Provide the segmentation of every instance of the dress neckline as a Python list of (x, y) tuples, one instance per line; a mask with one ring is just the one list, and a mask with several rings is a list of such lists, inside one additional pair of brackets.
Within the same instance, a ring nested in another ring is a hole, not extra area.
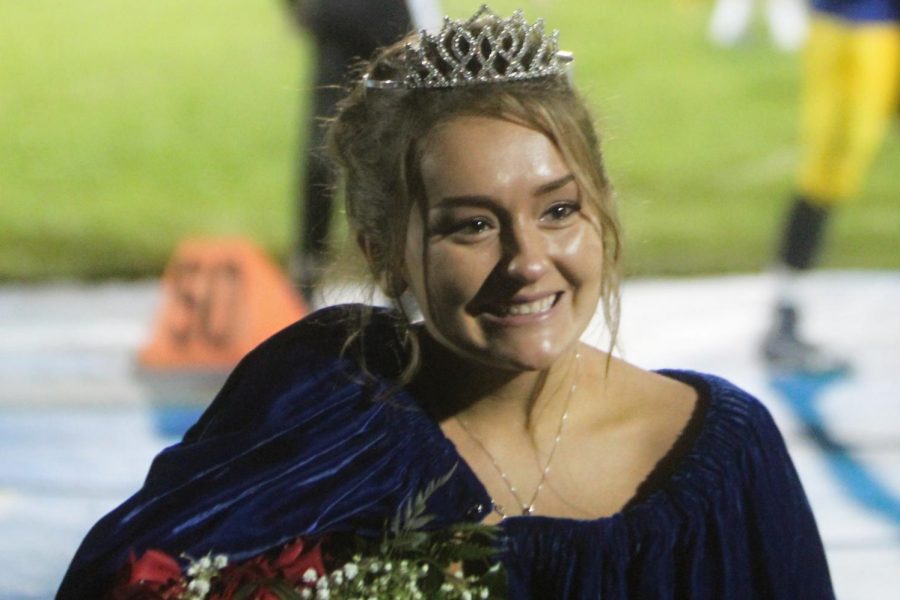
[[(623, 507), (613, 514), (589, 519), (544, 515), (513, 515), (503, 518), (501, 523), (530, 522), (584, 524), (598, 524), (619, 519), (630, 513), (655, 506), (664, 501), (663, 491), (685, 477), (689, 477), (694, 463), (705, 454), (705, 447), (708, 443), (710, 423), (714, 416), (716, 395), (712, 389), (714, 382), (707, 376), (695, 371), (671, 369), (660, 369), (653, 372), (686, 384), (695, 389), (698, 398), (696, 406), (688, 422), (669, 451), (661, 458), (640, 485), (634, 496), (625, 503)], [(469, 511), (468, 516), (475, 516), (480, 520), (490, 514), (493, 501), (486, 487), (469, 464), (442, 430), (439, 424), (413, 397), (416, 412), (424, 422), (422, 430), (431, 441), (439, 445), (443, 455), (456, 464), (454, 476), (463, 478), (476, 495), (478, 504), (475, 511)]]

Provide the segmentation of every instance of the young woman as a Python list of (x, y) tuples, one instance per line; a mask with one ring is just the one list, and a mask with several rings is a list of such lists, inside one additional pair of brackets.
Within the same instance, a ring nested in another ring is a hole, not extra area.
[[(685, 371), (648, 372), (578, 341), (599, 306), (615, 339), (619, 236), (612, 198), (593, 125), (567, 74), (570, 56), (557, 51), (555, 38), (517, 14), (506, 20), (482, 10), (466, 22), (447, 22), (440, 34), (415, 36), (378, 54), (344, 102), (331, 130), (331, 148), (345, 176), (348, 215), (376, 282), (398, 303), (396, 311), (349, 305), (323, 310), (272, 337), (243, 360), (213, 404), (182, 441), (156, 458), (144, 488), (95, 527), (76, 556), (60, 591), (61, 599), (99, 596), (130, 554), (153, 548), (200, 557), (213, 549), (240, 561), (299, 537), (334, 533), (375, 534), (409, 497), (450, 474), (427, 501), (433, 528), (469, 520), (499, 523), (511, 598), (832, 598), (826, 561), (810, 509), (781, 437), (764, 406), (744, 392), (717, 377)], [(409, 319), (413, 301), (423, 319)]]

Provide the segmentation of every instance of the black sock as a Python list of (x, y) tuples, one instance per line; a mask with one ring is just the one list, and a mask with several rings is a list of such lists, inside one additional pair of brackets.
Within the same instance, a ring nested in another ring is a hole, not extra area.
[(781, 262), (790, 268), (798, 270), (805, 270), (810, 268), (818, 258), (822, 245), (824, 230), (831, 211), (827, 208), (810, 202), (801, 196), (797, 196), (789, 211), (786, 225), (783, 232), (778, 256)]

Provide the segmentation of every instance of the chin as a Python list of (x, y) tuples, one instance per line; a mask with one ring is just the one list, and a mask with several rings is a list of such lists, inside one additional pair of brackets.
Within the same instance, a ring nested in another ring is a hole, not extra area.
[(565, 354), (565, 350), (569, 346), (561, 347), (545, 350), (531, 351), (500, 350), (490, 353), (491, 363), (502, 368), (519, 371), (541, 371), (551, 367)]
[(570, 340), (556, 339), (547, 339), (544, 335), (507, 337), (488, 334), (474, 327), (464, 335), (442, 336), (438, 331), (429, 330), (430, 335), (445, 349), (466, 360), (478, 365), (510, 371), (540, 371), (550, 368), (578, 342), (578, 337)]

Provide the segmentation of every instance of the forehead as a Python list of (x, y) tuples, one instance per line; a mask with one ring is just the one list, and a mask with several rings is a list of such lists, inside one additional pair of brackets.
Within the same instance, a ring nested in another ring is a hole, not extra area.
[(471, 195), (496, 195), (536, 188), (547, 182), (568, 174), (570, 170), (555, 144), (543, 133), (525, 125), (497, 118), (464, 116), (456, 118), (436, 128), (428, 137), (422, 154), (421, 169), (425, 190), (430, 201), (446, 196)]

